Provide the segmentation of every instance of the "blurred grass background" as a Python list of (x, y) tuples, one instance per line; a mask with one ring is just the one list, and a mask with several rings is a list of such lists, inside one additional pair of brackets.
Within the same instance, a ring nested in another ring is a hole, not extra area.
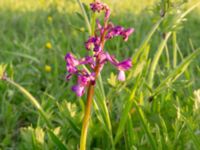
[[(82, 56), (85, 52), (84, 43), (88, 36), (86, 32), (84, 21), (80, 19), (76, 12), (81, 12), (75, 0), (0, 0), (0, 62), (9, 64), (9, 75), (26, 88), (34, 95), (41, 100), (42, 105), (50, 116), (56, 116), (53, 112), (57, 112), (57, 102), (65, 107), (64, 101), (69, 101), (74, 102), (77, 98), (71, 93), (70, 88), (74, 81), (66, 83), (65, 78), (66, 73), (65, 68), (64, 56), (67, 52), (72, 51)], [(136, 31), (125, 45), (120, 39), (116, 39), (105, 47), (112, 53), (115, 53), (117, 58), (124, 58), (132, 55), (139, 46), (142, 41), (155, 22), (155, 15), (153, 11), (158, 0), (105, 0), (104, 2), (108, 3), (113, 12), (111, 18), (114, 23), (127, 27), (134, 27)], [(0, 83), (0, 147), (4, 148), (15, 147), (20, 140), (19, 134), (20, 128), (29, 126), (30, 125), (37, 126), (41, 121), (37, 116), (35, 111), (20, 93), (8, 85)], [(184, 24), (182, 29), (177, 34), (179, 46), (184, 57), (192, 52), (191, 45), (196, 49), (200, 44), (200, 7), (189, 15), (187, 20)], [(200, 87), (200, 71), (196, 67), (200, 62), (199, 58), (192, 64), (195, 64), (193, 71), (186, 75), (187, 79), (191, 81), (191, 86), (188, 85), (191, 90), (187, 90), (178, 89), (179, 95), (186, 96), (191, 95), (193, 90)], [(160, 41), (161, 33), (158, 32), (152, 41), (151, 54), (153, 55), (154, 50)], [(106, 78), (111, 74), (107, 74), (107, 70), (113, 70), (107, 66), (103, 73), (104, 83), (108, 84)], [(199, 0), (189, 0), (185, 7), (187, 8)], [(162, 63), (165, 68), (165, 58), (163, 55)], [(165, 72), (161, 72), (160, 76), (164, 78)], [(87, 0), (83, 0), (88, 5), (91, 1)], [(67, 129), (63, 130), (68, 136)], [(60, 121), (54, 119), (56, 123)]]

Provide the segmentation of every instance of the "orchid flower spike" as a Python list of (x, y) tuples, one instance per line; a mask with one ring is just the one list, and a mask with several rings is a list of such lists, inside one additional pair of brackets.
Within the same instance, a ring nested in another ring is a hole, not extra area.
[[(118, 61), (115, 57), (104, 50), (104, 46), (107, 41), (117, 36), (121, 36), (124, 41), (128, 41), (129, 36), (134, 32), (134, 29), (132, 28), (125, 29), (124, 27), (120, 26), (116, 26), (111, 22), (109, 22), (110, 15), (111, 13), (110, 9), (107, 5), (107, 4), (100, 2), (100, 0), (96, 0), (96, 1), (90, 4), (90, 7), (93, 12), (96, 13), (104, 12), (104, 21), (102, 25), (98, 19), (96, 21), (96, 27), (94, 35), (89, 37), (87, 41), (85, 42), (85, 46), (86, 50), (91, 51), (93, 51), (93, 55), (84, 57), (85, 58), (78, 59), (71, 53), (67, 53), (65, 57), (66, 65), (66, 67), (68, 74), (65, 79), (69, 80), (73, 75), (77, 76), (77, 84), (72, 87), (72, 91), (76, 93), (76, 95), (80, 97), (84, 94), (85, 90), (86, 86), (87, 87), (91, 84), (95, 85), (95, 81), (103, 67), (106, 62), (109, 62), (116, 67), (116, 68), (119, 72), (118, 76), (118, 80), (123, 81), (126, 79), (125, 75), (125, 71), (126, 71), (132, 67), (132, 63), (130, 58), (126, 59), (122, 61)], [(86, 65), (89, 70), (81, 69), (80, 69), (79, 65)]]

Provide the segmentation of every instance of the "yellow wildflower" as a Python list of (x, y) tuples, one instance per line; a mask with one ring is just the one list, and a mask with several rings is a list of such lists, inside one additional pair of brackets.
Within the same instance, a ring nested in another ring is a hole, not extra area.
[(52, 69), (51, 66), (47, 65), (45, 65), (45, 68), (44, 68), (46, 72), (51, 72)]
[(47, 20), (49, 21), (47, 22), (52, 22), (53, 18), (50, 16), (48, 16)]
[(45, 46), (47, 49), (51, 49), (52, 48), (52, 44), (49, 42), (47, 42)]

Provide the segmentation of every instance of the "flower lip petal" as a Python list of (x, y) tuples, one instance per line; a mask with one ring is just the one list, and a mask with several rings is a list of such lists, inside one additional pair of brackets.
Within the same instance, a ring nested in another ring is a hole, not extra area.
[(72, 91), (75, 92), (78, 97), (80, 97), (84, 94), (85, 90), (85, 87), (78, 84), (79, 85), (76, 85), (72, 86)]
[(125, 81), (126, 77), (125, 76), (125, 72), (121, 70), (120, 69), (118, 76), (118, 80), (121, 81)]

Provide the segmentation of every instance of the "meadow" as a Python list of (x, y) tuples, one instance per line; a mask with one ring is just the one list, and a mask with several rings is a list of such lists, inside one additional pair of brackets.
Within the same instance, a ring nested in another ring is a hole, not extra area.
[[(132, 58), (133, 67), (126, 73), (127, 79), (123, 82), (117, 81), (117, 71), (108, 62), (105, 66), (96, 84), (87, 139), (87, 150), (144, 150), (148, 149), (169, 150), (200, 150), (200, 41), (200, 5), (197, 5), (198, 0), (172, 0), (168, 1), (160, 0), (131, 0), (101, 0), (109, 5), (112, 11), (111, 20), (114, 24), (121, 25), (127, 28), (132, 26), (135, 30), (127, 42), (117, 37), (106, 43), (105, 48), (109, 53), (113, 54), (120, 60), (128, 57)], [(84, 56), (86, 52), (84, 42), (90, 37), (83, 13), (76, 0), (0, 0), (0, 7), (0, 150), (75, 150), (79, 149), (82, 122), (85, 110), (86, 96), (79, 98), (71, 91), (71, 86), (75, 84), (76, 80), (66, 81), (66, 67), (65, 56), (67, 52), (72, 52), (78, 57)], [(84, 9), (87, 13), (87, 18), (92, 19), (92, 13), (89, 7), (90, 0), (82, 0)], [(6, 73), (7, 80), (1, 80)], [(166, 14), (162, 14), (165, 8)], [(164, 3), (170, 2), (169, 6)]]

